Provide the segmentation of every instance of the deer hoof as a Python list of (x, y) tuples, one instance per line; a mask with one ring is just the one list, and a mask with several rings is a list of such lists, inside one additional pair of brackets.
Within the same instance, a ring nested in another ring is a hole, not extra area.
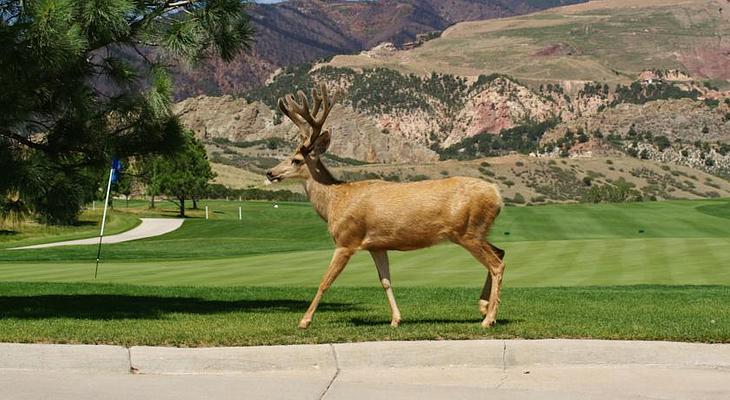
[(401, 319), (393, 319), (390, 324), (391, 326), (395, 328), (399, 326), (401, 321), (399, 320)]
[(311, 323), (311, 320), (301, 320), (298, 325), (298, 328), (301, 329), (307, 329)]
[(481, 324), (483, 328), (489, 328), (495, 325), (496, 321), (492, 319), (485, 319)]

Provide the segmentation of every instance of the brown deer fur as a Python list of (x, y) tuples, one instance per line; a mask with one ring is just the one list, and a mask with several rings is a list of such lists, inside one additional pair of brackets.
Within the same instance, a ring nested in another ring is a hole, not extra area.
[[(306, 96), (300, 91), (298, 103), (291, 94), (278, 102), (282, 111), (299, 126), (303, 142), (293, 155), (267, 172), (269, 181), (279, 181), (283, 179), (303, 179), (306, 192), (317, 213), (325, 220), (336, 247), (332, 259), (310, 306), (299, 323), (299, 328), (307, 328), (324, 293), (340, 274), (353, 254), (359, 250), (367, 250), (371, 253), (391, 308), (391, 325), (398, 327), (401, 317), (392, 291), (387, 250), (412, 250), (428, 247), (448, 239), (466, 249), (489, 270), (480, 298), (479, 309), (485, 317), (481, 325), (488, 327), (495, 323), (504, 268), (503, 260), (504, 252), (486, 241), (488, 231), (503, 206), (498, 189), (495, 185), (475, 178), (459, 177), (408, 183), (394, 183), (377, 180), (342, 182), (334, 178), (322, 163), (320, 157), (327, 149), (330, 139), (329, 131), (320, 131), (331, 106), (324, 85), (319, 92), (313, 90), (314, 111), (310, 114)], [(321, 117), (317, 118), (322, 101), (324, 105)]]

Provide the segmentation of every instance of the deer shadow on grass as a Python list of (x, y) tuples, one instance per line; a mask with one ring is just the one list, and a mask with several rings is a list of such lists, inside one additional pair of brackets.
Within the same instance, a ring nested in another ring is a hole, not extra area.
[[(440, 318), (436, 317), (432, 318), (419, 318), (413, 319), (405, 318), (401, 321), (403, 325), (412, 324), (478, 324), (484, 319), (477, 314), (472, 318)], [(379, 319), (353, 318), (350, 318), (349, 321), (356, 326), (387, 326), (391, 323), (389, 318)], [(495, 322), (497, 326), (503, 326), (515, 323), (522, 322), (522, 320), (516, 319), (499, 319)]]
[[(302, 313), (309, 305), (308, 301), (293, 299), (260, 299), (212, 300), (190, 297), (139, 296), (122, 295), (85, 294), (77, 295), (0, 296), (0, 320), (10, 318), (25, 319), (70, 318), (86, 320), (147, 319), (162, 319), (168, 314), (178, 313), (204, 315), (234, 313)], [(324, 310), (339, 311), (353, 310), (359, 308), (352, 303), (321, 303), (320, 308)]]

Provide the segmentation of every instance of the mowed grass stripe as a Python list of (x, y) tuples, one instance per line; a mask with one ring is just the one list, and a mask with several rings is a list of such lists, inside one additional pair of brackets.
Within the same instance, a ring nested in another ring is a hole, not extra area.
[[(727, 238), (645, 239), (604, 239), (507, 243), (505, 285), (513, 287), (648, 284), (730, 284), (730, 255)], [(212, 260), (177, 260), (154, 262), (106, 262), (101, 265), (98, 282), (162, 285), (223, 286), (236, 285), (316, 287), (330, 260), (331, 249), (285, 253), (278, 253)], [(392, 276), (395, 286), (428, 286), (481, 287), (485, 278), (485, 268), (463, 249), (454, 245), (441, 245), (432, 248), (410, 252), (390, 252)], [(0, 263), (0, 281), (15, 281), (92, 282), (94, 262), (79, 263)], [(367, 252), (358, 252), (337, 281), (336, 286), (379, 286), (373, 262)]]
[[(247, 209), (243, 222), (232, 218), (227, 212), (237, 210), (238, 202), (210, 202), (210, 209), (224, 211), (224, 214), (214, 214), (218, 219), (208, 221), (199, 219), (188, 220), (181, 229), (163, 236), (143, 240), (104, 246), (104, 260), (139, 260), (152, 261), (226, 258), (260, 254), (331, 249), (333, 245), (325, 224), (307, 204), (282, 204), (276, 209), (267, 203), (243, 203)], [(727, 200), (720, 201), (672, 202), (610, 205), (554, 205), (535, 207), (506, 208), (496, 222), (489, 239), (501, 248), (507, 243), (530, 241), (635, 238), (720, 237), (730, 238), (730, 225), (723, 216), (730, 212), (730, 208), (723, 208)], [(97, 255), (92, 245), (20, 251), (0, 251), (0, 261), (46, 261), (63, 262), (88, 260), (93, 261)], [(711, 206), (711, 215), (697, 208)], [(137, 210), (142, 214), (149, 212)]]

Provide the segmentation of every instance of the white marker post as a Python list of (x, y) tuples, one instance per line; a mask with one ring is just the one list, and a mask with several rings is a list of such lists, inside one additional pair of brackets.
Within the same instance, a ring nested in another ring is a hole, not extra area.
[(205, 206), (205, 217), (207, 221), (209, 218), (209, 210), (208, 206)]
[(105, 198), (102, 221), (99, 239), (98, 249), (96, 261), (96, 265), (94, 278), (97, 278), (99, 262), (100, 262), (100, 256), (102, 241), (104, 230), (110, 193), (111, 186), (114, 172), (114, 167), (110, 171), (108, 184)]
[(239, 220), (242, 220), (242, 208), (243, 207), (239, 206)]
[(92, 210), (96, 211), (95, 210), (96, 208), (95, 205), (95, 201), (92, 201)]

